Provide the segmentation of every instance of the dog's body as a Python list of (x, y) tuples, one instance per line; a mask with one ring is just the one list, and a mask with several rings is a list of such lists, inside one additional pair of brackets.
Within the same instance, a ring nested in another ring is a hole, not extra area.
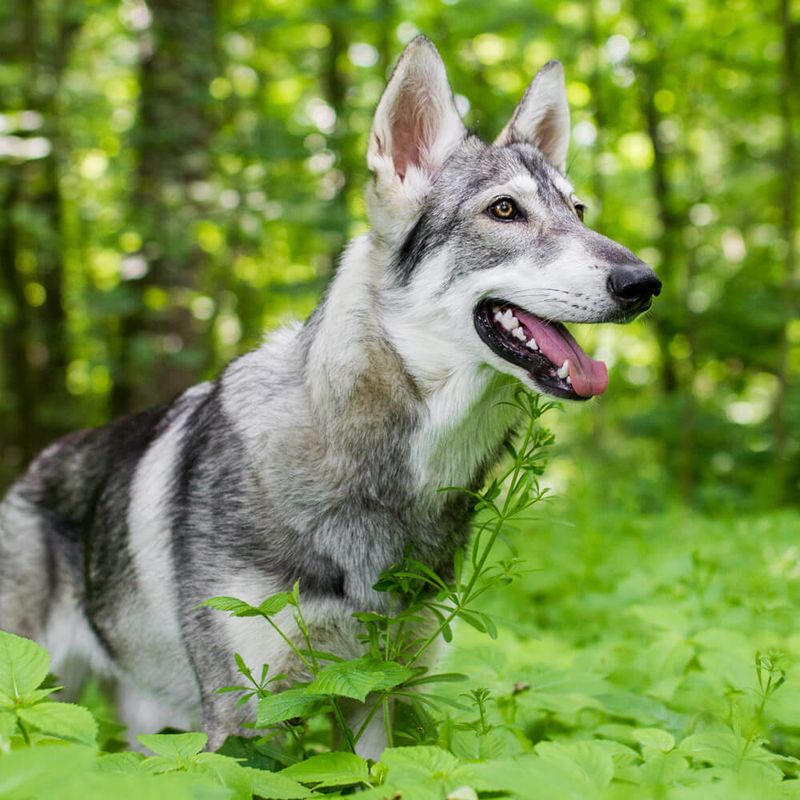
[(420, 559), (444, 571), (467, 532), (468, 494), (436, 491), (443, 486), (479, 487), (515, 426), (513, 413), (499, 403), (520, 380), (545, 393), (581, 400), (605, 389), (605, 374), (555, 321), (622, 321), (642, 309), (657, 290), (657, 279), (629, 251), (581, 226), (563, 169), (569, 125), (560, 66), (553, 64), (539, 74), (498, 141), (490, 146), (467, 134), (455, 109), (441, 62), (431, 44), (421, 38), (412, 43), (397, 67), (376, 114), (367, 158), (374, 177), (369, 192), (372, 232), (352, 242), (322, 303), (306, 323), (277, 331), (260, 348), (231, 363), (217, 381), (191, 388), (169, 405), (65, 437), (42, 453), (0, 506), (0, 627), (39, 639), (51, 648), (58, 670), (77, 654), (116, 671), (132, 687), (122, 709), (138, 732), (168, 724), (203, 725), (217, 745), (251, 713), (214, 689), (235, 682), (231, 654), (237, 650), (252, 667), (268, 662), (272, 673), (298, 674), (290, 652), (262, 620), (229, 618), (196, 605), (212, 595), (232, 595), (255, 603), (300, 579), (304, 610), (319, 648), (349, 656), (359, 651), (352, 611), (378, 607), (382, 599), (371, 588), (381, 570), (398, 561), (409, 544)]

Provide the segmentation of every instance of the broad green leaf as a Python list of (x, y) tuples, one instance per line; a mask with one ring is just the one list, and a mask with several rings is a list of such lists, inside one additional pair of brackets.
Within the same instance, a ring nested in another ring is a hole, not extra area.
[(31, 706), (47, 698), (55, 692), (60, 690), (63, 687), (49, 687), (51, 688), (36, 689), (20, 697), (18, 703), (22, 706)]
[(541, 742), (537, 744), (535, 750), (543, 760), (569, 772), (579, 771), (585, 779), (586, 783), (592, 790), (597, 792), (605, 790), (611, 782), (614, 772), (613, 762), (609, 753), (598, 743), (577, 741), (565, 743), (547, 742)]
[(49, 798), (58, 798), (57, 790), (70, 776), (87, 774), (95, 761), (94, 748), (77, 745), (64, 745), (60, 746), (26, 748), (14, 751), (7, 755), (0, 754), (0, 797), (4, 800), (22, 800), (42, 796)]
[(48, 701), (44, 701), (32, 706), (18, 709), (18, 716), (26, 725), (30, 725), (42, 732), (53, 736), (76, 741), (83, 744), (94, 744), (97, 736), (97, 723), (89, 711), (81, 706), (72, 704)]
[(205, 733), (191, 732), (179, 734), (142, 734), (137, 736), (138, 741), (147, 748), (158, 755), (170, 758), (189, 758), (201, 752), (209, 739)]
[(390, 748), (385, 750), (381, 757), (380, 761), (388, 770), (390, 779), (396, 782), (404, 775), (430, 776), (435, 773), (444, 773), (453, 772), (459, 765), (458, 759), (447, 751), (437, 747), (427, 746), (418, 746), (416, 747)]
[(296, 781), (280, 773), (274, 773), (264, 770), (247, 767), (246, 771), (250, 779), (253, 794), (272, 800), (294, 800), (314, 796), (313, 792)]
[(745, 776), (755, 777), (771, 781), (780, 781), (784, 775), (776, 763), (781, 757), (766, 750), (763, 741), (745, 738), (729, 729), (718, 726), (713, 729), (689, 736), (680, 743), (678, 750), (691, 758), (696, 762), (705, 762), (720, 769)]
[(655, 750), (665, 752), (672, 750), (676, 744), (673, 736), (667, 732), (657, 728), (639, 728), (633, 730), (632, 734), (634, 739), (641, 744), (643, 751), (651, 751)]
[(118, 773), (98, 771), (75, 775), (58, 786), (56, 790), (42, 796), (42, 800), (234, 800), (230, 789), (219, 784), (212, 776), (199, 772), (174, 772), (158, 775), (143, 773)]
[(676, 751), (665, 752), (660, 750), (650, 750), (646, 762), (638, 768), (637, 782), (651, 786), (661, 786), (668, 787), (675, 784), (675, 782), (687, 776), (689, 769), (689, 760)]
[(161, 756), (151, 756), (140, 763), (140, 771), (154, 775), (163, 774), (178, 771), (185, 771), (191, 767), (191, 759)]
[(226, 596), (217, 596), (204, 601), (200, 605), (212, 608), (217, 610), (230, 612), (232, 616), (255, 616), (259, 615), (259, 609), (237, 598)]
[(217, 753), (204, 752), (197, 755), (192, 759), (194, 769), (200, 770), (212, 776), (223, 785), (232, 790), (235, 800), (251, 800), (252, 792), (251, 778), (245, 769), (234, 758)]
[(319, 711), (328, 704), (329, 698), (324, 695), (311, 693), (304, 688), (294, 688), (259, 699), (256, 725), (260, 727), (267, 727), (297, 717), (306, 717)]
[(342, 696), (358, 700), (363, 702), (370, 692), (390, 689), (402, 683), (414, 674), (411, 669), (395, 662), (380, 661), (366, 657), (332, 664), (322, 669), (308, 687), (308, 691), (312, 693)]
[(17, 715), (10, 711), (0, 710), (0, 743), (4, 739), (8, 739), (17, 731)]
[(50, 657), (46, 650), (32, 640), (0, 630), (0, 707), (15, 698), (25, 695), (37, 689), (47, 676), (50, 663)]
[(99, 757), (96, 763), (96, 769), (105, 772), (113, 772), (128, 773), (138, 771), (142, 762), (145, 758), (143, 754), (131, 752), (108, 753)]
[(331, 752), (321, 754), (285, 768), (280, 774), (305, 784), (313, 784), (317, 787), (330, 787), (355, 785), (368, 781), (368, 769), (367, 762), (355, 754), (343, 752)]

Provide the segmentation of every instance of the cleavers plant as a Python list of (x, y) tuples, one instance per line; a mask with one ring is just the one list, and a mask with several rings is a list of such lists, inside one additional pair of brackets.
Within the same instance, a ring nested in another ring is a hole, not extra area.
[[(269, 675), (269, 664), (261, 666), (258, 680), (239, 654), (235, 654), (237, 668), (247, 684), (220, 688), (221, 692), (240, 691), (242, 703), (256, 696), (259, 710), (253, 727), (288, 731), (302, 758), (305, 754), (304, 738), (309, 718), (326, 712), (332, 716), (345, 749), (352, 752), (377, 712), (382, 712), (388, 746), (392, 746), (398, 732), (413, 740), (415, 735), (393, 723), (393, 705), (402, 700), (412, 711), (412, 730), (424, 731), (436, 726), (430, 713), (447, 700), (429, 691), (433, 684), (464, 679), (459, 673), (432, 672), (428, 663), (438, 641), (451, 642), (456, 619), (496, 639), (497, 633), (492, 617), (475, 607), (479, 598), (492, 589), (509, 583), (520, 571), (520, 562), (512, 555), (504, 560), (496, 557), (497, 540), (544, 498), (547, 490), (539, 484), (553, 436), (540, 422), (540, 417), (554, 405), (520, 388), (506, 404), (516, 408), (523, 433), (516, 446), (510, 442), (505, 445), (510, 457), (487, 487), (477, 492), (460, 487), (447, 487), (440, 491), (467, 492), (473, 499), (474, 533), (467, 547), (456, 549), (451, 574), (444, 577), (417, 559), (410, 548), (402, 561), (383, 572), (373, 588), (388, 595), (381, 611), (356, 612), (353, 616), (361, 623), (364, 654), (348, 660), (316, 649), (302, 611), (299, 583), (290, 590), (272, 595), (256, 606), (237, 598), (222, 596), (209, 599), (203, 604), (238, 617), (261, 616), (289, 647), (309, 679), (285, 689), (286, 674)], [(353, 700), (368, 704), (362, 723), (353, 731), (347, 724), (341, 703)], [(277, 615), (289, 606), (296, 631), (285, 630)]]

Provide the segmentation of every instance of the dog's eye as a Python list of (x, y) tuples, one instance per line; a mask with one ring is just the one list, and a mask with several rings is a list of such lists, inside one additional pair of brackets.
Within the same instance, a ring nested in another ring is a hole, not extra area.
[(492, 217), (501, 221), (511, 221), (520, 218), (521, 215), (514, 201), (506, 197), (494, 201), (491, 206), (487, 209), (489, 213)]
[(579, 220), (583, 222), (586, 210), (586, 205), (579, 201), (574, 201), (574, 209)]

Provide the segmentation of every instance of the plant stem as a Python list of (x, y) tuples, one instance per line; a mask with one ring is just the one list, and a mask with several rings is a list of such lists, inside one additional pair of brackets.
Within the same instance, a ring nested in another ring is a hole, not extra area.
[(355, 744), (352, 733), (344, 718), (344, 717), (336, 697), (332, 697), (331, 699), (333, 711), (339, 725), (345, 738), (348, 748), (351, 752), (355, 752)]
[(318, 670), (318, 664), (315, 669), (315, 665), (308, 661), (294, 644), (284, 633), (279, 627), (269, 616), (264, 617), (272, 627), (290, 648), (300, 661), (315, 675)]
[(490, 534), (488, 542), (483, 546), (479, 557), (461, 600), (434, 632), (418, 649), (407, 663), (409, 667), (418, 660), (443, 631), (474, 598), (473, 593), (475, 587), (483, 572), (486, 562), (503, 527), (508, 518), (511, 500), (516, 496), (519, 488), (520, 474), (535, 428), (538, 417), (530, 413), (525, 435), (511, 471), (511, 483), (500, 511)]
[(384, 695), (382, 701), (387, 747), (393, 747), (393, 733), (392, 729), (388, 696)]
[(17, 723), (21, 732), (24, 742), (25, 740), (26, 745), (31, 746), (31, 740), (28, 732), (22, 720), (17, 716)]
[(382, 698), (379, 698), (373, 705), (373, 706), (359, 728), (354, 738), (354, 742), (357, 743), (364, 733), (370, 721), (371, 721), (382, 704)]

